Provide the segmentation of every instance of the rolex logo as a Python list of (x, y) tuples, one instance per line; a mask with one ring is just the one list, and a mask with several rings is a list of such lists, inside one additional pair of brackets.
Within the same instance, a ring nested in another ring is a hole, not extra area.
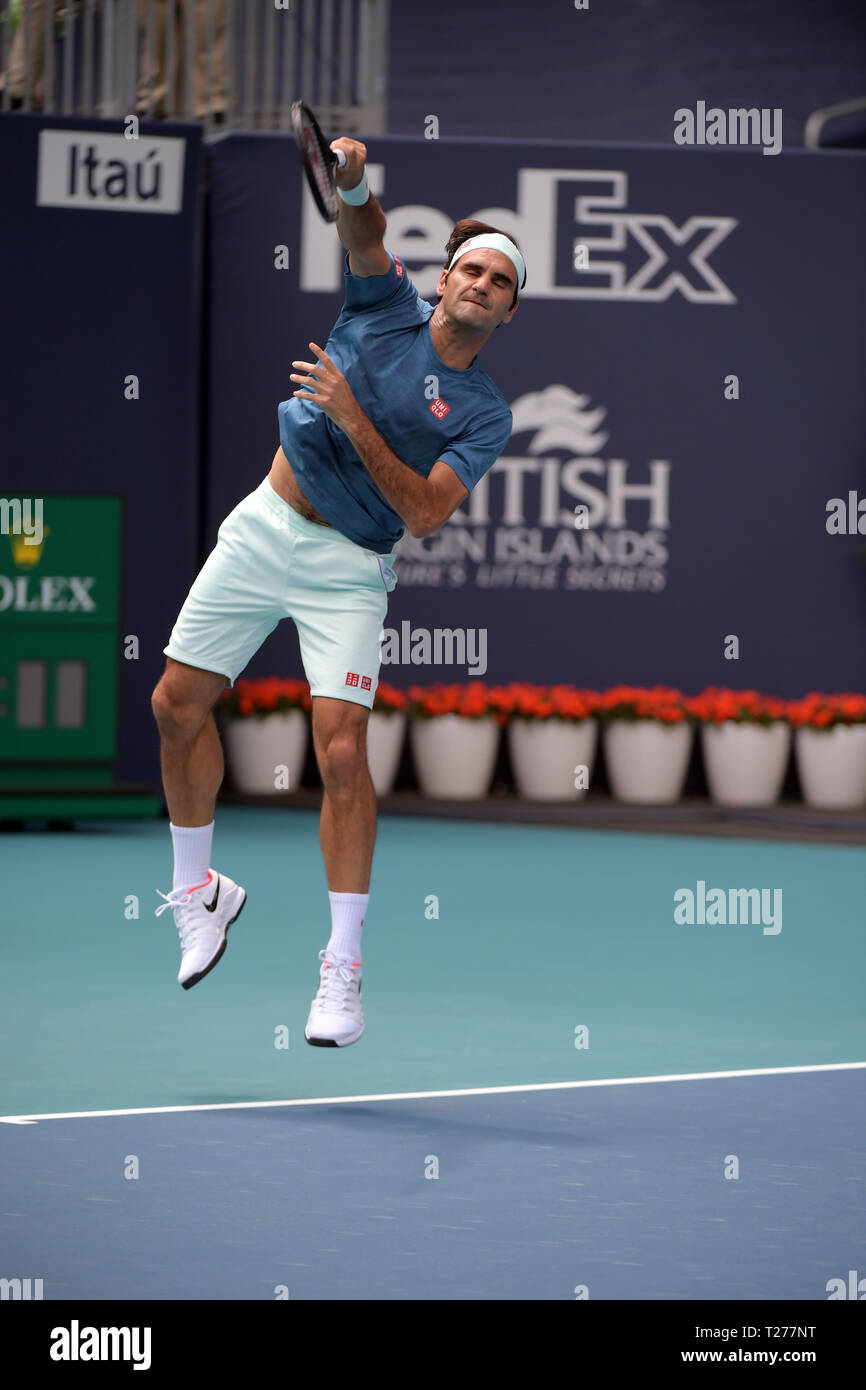
[(41, 560), (44, 547), (44, 537), (48, 535), (51, 527), (45, 527), (43, 531), (43, 538), (37, 543), (34, 538), (13, 534), (9, 536), (14, 563), (17, 568), (26, 569), (33, 569)]

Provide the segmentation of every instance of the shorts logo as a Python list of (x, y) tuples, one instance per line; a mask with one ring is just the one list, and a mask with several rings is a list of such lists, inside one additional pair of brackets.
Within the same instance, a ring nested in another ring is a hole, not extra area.
[(361, 689), (366, 690), (371, 690), (371, 678), (367, 676), (363, 676), (361, 680)]
[(395, 270), (398, 278), (403, 278), (404, 270), (403, 264), (399, 258), (395, 257), (394, 260)]
[(359, 682), (359, 673), (348, 672), (345, 683), (348, 686), (358, 687)]
[(437, 396), (429, 405), (429, 409), (438, 419), (442, 419), (450, 411), (450, 407), (445, 403), (443, 399)]

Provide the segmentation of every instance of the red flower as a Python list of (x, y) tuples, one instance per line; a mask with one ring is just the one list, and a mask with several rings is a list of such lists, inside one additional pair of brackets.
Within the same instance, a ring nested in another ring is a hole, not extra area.
[(811, 692), (798, 700), (792, 701), (788, 708), (789, 721), (794, 728), (808, 727), (818, 729), (833, 728), (840, 724), (850, 725), (866, 723), (866, 696), (849, 692), (833, 695)]
[(392, 686), (380, 681), (377, 687), (373, 705), (373, 712), (388, 714), (405, 710), (408, 706), (408, 698), (404, 692)]
[(600, 703), (600, 696), (595, 692), (582, 690), (569, 685), (539, 686), (518, 682), (513, 682), (493, 696), (505, 717), (544, 720), (548, 719), (583, 720), (594, 714)]
[(428, 718), (451, 714), (464, 718), (476, 718), (495, 717), (500, 724), (504, 720), (503, 697), (500, 688), (486, 686), (483, 682), (475, 681), (466, 685), (437, 683), (428, 687), (412, 686), (408, 691), (410, 712), (417, 717)]
[(310, 710), (311, 698), (307, 681), (295, 678), (285, 679), (273, 676), (259, 679), (240, 678), (235, 682), (235, 686), (223, 692), (220, 703), (221, 707), (228, 716), (236, 718), (265, 717), (269, 714), (294, 709)]
[(736, 691), (724, 688), (708, 687), (700, 695), (688, 701), (691, 712), (700, 722), (708, 724), (720, 724), (727, 721), (767, 725), (776, 721), (787, 719), (791, 708), (788, 703), (776, 697), (764, 695), (754, 690)]
[(682, 722), (687, 719), (695, 717), (693, 703), (678, 690), (670, 687), (658, 686), (650, 688), (623, 686), (612, 687), (601, 698), (602, 717), (607, 721), (614, 719), (651, 719), (670, 724)]

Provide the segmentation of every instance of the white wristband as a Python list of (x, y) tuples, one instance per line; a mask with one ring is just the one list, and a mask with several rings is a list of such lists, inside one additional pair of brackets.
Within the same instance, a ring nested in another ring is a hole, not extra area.
[(341, 188), (338, 189), (340, 198), (349, 205), (362, 205), (368, 201), (370, 194), (365, 170), (360, 183), (351, 189), (345, 190)]

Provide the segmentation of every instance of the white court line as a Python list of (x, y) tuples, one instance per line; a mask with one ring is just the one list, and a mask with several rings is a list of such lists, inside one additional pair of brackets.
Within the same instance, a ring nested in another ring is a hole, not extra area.
[(281, 1100), (240, 1102), (54, 1113), (0, 1117), (0, 1123), (34, 1123), (42, 1120), (181, 1113), (202, 1111), (311, 1106), (488, 1095), (595, 1087), (633, 1085), (683, 1081), (705, 1080), (860, 1069), (866, 1068), (866, 1061), (844, 1063), (650, 1076), (511, 1085), (507, 1086), (398, 1093), (389, 1093)]

